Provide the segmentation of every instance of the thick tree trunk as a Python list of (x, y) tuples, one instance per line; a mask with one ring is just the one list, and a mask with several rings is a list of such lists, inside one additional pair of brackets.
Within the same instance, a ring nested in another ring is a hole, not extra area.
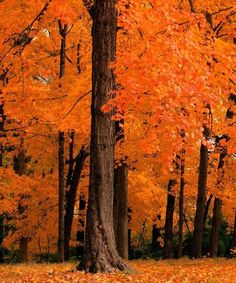
[(213, 258), (217, 257), (218, 252), (219, 240), (219, 235), (221, 222), (222, 214), (222, 203), (221, 199), (216, 197), (214, 201), (213, 215), (212, 222), (212, 227), (210, 241), (210, 254)]
[(202, 144), (201, 143), (200, 156), (200, 164), (199, 168), (198, 185), (198, 192), (197, 199), (196, 212), (194, 222), (193, 243), (193, 256), (194, 258), (198, 258), (202, 257), (202, 238), (203, 232), (204, 216), (206, 197), (206, 188), (208, 169), (208, 149), (206, 145)]
[(181, 258), (183, 254), (183, 232), (184, 214), (184, 188), (185, 184), (184, 180), (185, 166), (185, 161), (184, 154), (185, 156), (185, 151), (183, 148), (182, 151), (181, 161), (180, 168), (180, 183), (179, 202), (179, 220), (178, 239), (178, 258)]
[(113, 216), (114, 214), (114, 228), (116, 243), (117, 250), (120, 256), (124, 259), (128, 259), (128, 197), (127, 199), (128, 191), (128, 169), (125, 163), (121, 164), (123, 165), (117, 167), (114, 171), (114, 208), (113, 206), (114, 211)]
[(166, 259), (172, 258), (172, 247), (173, 229), (173, 219), (175, 203), (175, 192), (174, 187), (176, 184), (177, 183), (175, 179), (170, 179), (168, 185), (167, 205), (166, 209), (165, 228), (164, 238), (163, 257)]
[(58, 208), (59, 212), (58, 217), (59, 217), (58, 222), (59, 220), (58, 227), (58, 261), (63, 263), (64, 259), (64, 237), (65, 231), (64, 233), (65, 227), (65, 198), (64, 177), (64, 143), (65, 141), (64, 136), (64, 132), (59, 132), (58, 139), (58, 167), (59, 181), (58, 202)]
[(93, 29), (92, 34), (93, 38), (92, 65), (92, 104), (91, 108), (92, 116), (91, 134), (90, 157), (90, 175), (89, 192), (86, 227), (85, 256), (84, 261), (80, 264), (79, 268), (83, 268), (86, 272), (111, 272), (115, 270), (128, 270), (128, 268), (123, 260), (118, 254), (116, 249), (113, 218), (114, 173), (114, 157), (115, 135), (114, 123), (111, 112), (105, 114), (100, 108), (109, 101), (113, 96), (112, 92), (115, 86), (113, 72), (108, 65), (115, 60), (117, 19), (117, 12), (115, 6), (116, 0), (97, 0), (94, 5), (93, 22)]
[(64, 250), (65, 260), (69, 260), (69, 245), (71, 234), (73, 220), (74, 214), (74, 210), (76, 198), (77, 191), (83, 167), (85, 160), (88, 154), (84, 146), (83, 145), (77, 157), (75, 162), (75, 166), (73, 170), (73, 173), (69, 182), (69, 187), (66, 192), (66, 199), (65, 220), (65, 233), (64, 246)]

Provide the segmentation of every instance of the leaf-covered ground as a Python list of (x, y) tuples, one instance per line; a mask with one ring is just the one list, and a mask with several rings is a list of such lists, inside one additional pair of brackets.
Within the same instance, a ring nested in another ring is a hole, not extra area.
[(75, 264), (39, 264), (17, 265), (4, 265), (0, 266), (0, 282), (5, 283), (36, 282), (34, 283), (59, 282), (70, 282), (74, 283), (78, 282), (91, 283), (101, 282), (105, 283), (116, 282), (125, 282), (127, 283), (132, 282), (136, 283), (141, 282), (146, 282), (150, 283), (161, 282), (165, 283), (170, 282), (187, 282), (196, 283), (201, 282), (218, 283), (236, 282), (236, 260), (232, 259), (231, 260), (223, 259), (213, 260), (209, 259), (201, 260), (184, 260), (155, 261), (151, 260), (147, 261), (135, 261), (128, 263), (136, 270), (136, 274), (126, 274), (122, 273), (110, 274), (97, 274), (93, 275), (80, 272), (73, 272)]

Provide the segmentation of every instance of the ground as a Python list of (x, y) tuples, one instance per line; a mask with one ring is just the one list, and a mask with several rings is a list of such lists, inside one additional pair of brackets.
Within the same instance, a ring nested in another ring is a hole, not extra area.
[(0, 266), (0, 283), (23, 283), (32, 282), (37, 283), (58, 282), (62, 283), (66, 282), (79, 283), (98, 283), (96, 282), (109, 283), (113, 282), (122, 283), (141, 283), (154, 283), (161, 282), (165, 283), (176, 282), (182, 283), (187, 282), (196, 283), (201, 282), (218, 283), (236, 282), (236, 259), (219, 259), (213, 260), (209, 259), (197, 260), (192, 260), (183, 259), (179, 260), (157, 261), (152, 260), (142, 261), (132, 261), (128, 263), (136, 270), (136, 274), (113, 273), (115, 274), (97, 274), (93, 275), (80, 272), (73, 272), (75, 265), (71, 263), (59, 264), (38, 264), (16, 265), (4, 265)]

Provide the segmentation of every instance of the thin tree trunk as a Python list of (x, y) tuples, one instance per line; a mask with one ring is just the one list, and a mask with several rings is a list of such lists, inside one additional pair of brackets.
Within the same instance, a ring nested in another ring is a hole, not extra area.
[(208, 149), (206, 145), (202, 144), (201, 143), (200, 156), (200, 164), (199, 168), (198, 185), (198, 192), (197, 199), (196, 212), (194, 222), (193, 243), (193, 257), (196, 258), (201, 258), (202, 256), (202, 238), (203, 234), (204, 214), (205, 209), (206, 193), (206, 188), (208, 169)]
[(211, 203), (212, 197), (213, 199), (213, 194), (210, 194), (209, 198), (207, 200), (204, 211), (204, 218), (203, 229), (205, 230), (207, 218), (208, 217), (209, 209)]
[(181, 159), (180, 170), (180, 184), (179, 203), (179, 221), (178, 240), (178, 258), (181, 258), (183, 254), (183, 232), (184, 214), (184, 189), (185, 183), (184, 179), (185, 167), (185, 151), (186, 150), (182, 149)]
[(212, 222), (212, 227), (210, 241), (210, 254), (213, 258), (217, 257), (218, 252), (219, 240), (219, 234), (221, 222), (222, 214), (222, 203), (221, 199), (216, 197), (214, 201), (213, 215)]
[(84, 256), (84, 247), (85, 233), (85, 229), (86, 211), (86, 199), (84, 194), (80, 194), (79, 205), (78, 225), (77, 238), (78, 246), (77, 244), (76, 253), (77, 257), (83, 258)]
[[(65, 144), (64, 132), (60, 131), (59, 130), (58, 137), (58, 168), (59, 180), (58, 203), (58, 208), (59, 213), (58, 218), (59, 223), (58, 224), (58, 260), (59, 262), (63, 262), (65, 260), (65, 256), (64, 252), (65, 252), (64, 246), (65, 240), (64, 236), (65, 230), (65, 196), (64, 173), (64, 142)], [(66, 25), (62, 26), (61, 20), (59, 20), (58, 23), (59, 32), (61, 37), (60, 60), (59, 78), (62, 78), (65, 74), (66, 49), (66, 39), (68, 26)]]
[(176, 184), (177, 183), (175, 179), (170, 179), (168, 185), (167, 205), (166, 209), (165, 228), (164, 238), (163, 257), (166, 259), (172, 258), (172, 248), (173, 230), (173, 219), (175, 203), (175, 192), (174, 187)]
[(69, 260), (69, 245), (71, 234), (73, 220), (74, 214), (74, 209), (76, 198), (77, 191), (83, 167), (85, 160), (88, 155), (88, 154), (84, 146), (83, 145), (75, 161), (75, 166), (73, 170), (73, 173), (69, 182), (69, 189), (67, 189), (66, 194), (66, 199), (65, 220), (65, 231), (64, 248), (65, 260)]
[[(24, 145), (24, 141), (22, 138), (21, 142), (20, 149), (17, 157), (15, 157), (14, 164), (14, 169), (16, 173), (20, 176), (22, 176), (26, 174), (26, 159)], [(19, 240), (19, 253), (20, 261), (23, 262), (27, 262), (28, 260), (28, 244), (29, 240), (28, 238), (23, 236)], [(19, 214), (21, 214), (25, 211), (26, 207), (24, 205), (23, 207), (20, 200), (19, 202), (18, 206), (18, 210)], [(27, 197), (25, 195), (21, 195), (21, 199), (23, 199)]]
[(231, 248), (234, 249), (236, 248), (236, 210), (235, 208), (235, 213), (234, 224), (234, 228), (232, 237), (232, 241)]
[(64, 259), (64, 243), (65, 217), (65, 198), (64, 177), (64, 143), (65, 141), (64, 136), (64, 132), (59, 131), (58, 142), (58, 167), (59, 173), (58, 171), (59, 177), (59, 182), (58, 203), (59, 213), (58, 218), (59, 216), (58, 233), (58, 261), (63, 263)]
[(132, 232), (131, 227), (132, 213), (132, 209), (128, 207), (128, 254), (130, 254), (131, 250), (131, 238)]
[(113, 216), (114, 214), (114, 228), (116, 243), (116, 247), (119, 255), (124, 259), (128, 259), (128, 197), (127, 199), (128, 191), (128, 169), (125, 163), (121, 164), (123, 165), (117, 167), (114, 171), (114, 208), (113, 206), (114, 211)]
[[(0, 263), (3, 263), (3, 249), (2, 244), (4, 237), (4, 214), (0, 215)], [(4, 105), (2, 104), (0, 104), (0, 135), (1, 139), (3, 137), (4, 125), (5, 118), (4, 113)], [(3, 165), (3, 146), (1, 142), (0, 144), (0, 167), (4, 166)], [(2, 195), (0, 195), (0, 199), (2, 199)]]
[[(128, 259), (128, 168), (124, 161), (120, 160), (121, 165), (119, 164), (114, 170), (114, 203), (113, 212), (114, 224), (114, 228), (116, 243), (117, 250), (119, 255), (124, 259)], [(124, 119), (115, 122), (116, 144), (119, 142), (122, 143), (124, 140), (124, 127), (122, 127), (121, 124), (124, 126)]]
[(93, 37), (92, 66), (92, 104), (91, 108), (92, 116), (91, 134), (90, 157), (90, 176), (88, 206), (87, 212), (86, 229), (85, 254), (84, 261), (77, 267), (83, 269), (87, 272), (112, 272), (115, 270), (128, 270), (128, 267), (119, 255), (116, 249), (113, 219), (114, 174), (114, 157), (115, 135), (114, 123), (111, 112), (105, 114), (100, 108), (109, 101), (113, 96), (112, 92), (115, 86), (113, 72), (109, 65), (115, 59), (116, 41), (117, 17), (117, 11), (115, 7), (116, 0), (96, 0), (94, 6), (92, 36)]

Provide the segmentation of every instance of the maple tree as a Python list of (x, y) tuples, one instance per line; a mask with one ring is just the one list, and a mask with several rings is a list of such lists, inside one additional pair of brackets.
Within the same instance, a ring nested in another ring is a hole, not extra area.
[[(58, 252), (60, 261), (69, 259), (71, 246), (84, 246), (84, 258), (79, 266), (89, 272), (130, 270), (122, 258), (128, 259), (128, 252), (134, 247), (140, 250), (152, 237), (152, 250), (165, 258), (187, 255), (197, 258), (207, 254), (214, 258), (221, 253), (221, 231), (224, 220), (229, 226), (227, 233), (231, 236), (231, 255), (235, 254), (236, 238), (235, 142), (236, 68), (235, 51), (236, 9), (234, 1), (210, 1), (194, 0), (173, 1), (155, 0), (83, 1), (39, 0), (30, 2), (26, 1), (0, 1), (0, 179), (0, 245), (15, 250), (20, 243), (20, 252), (26, 259), (38, 254), (57, 252), (57, 241), (60, 247)], [(24, 157), (23, 172), (15, 168), (23, 152)], [(186, 242), (193, 236), (190, 251), (186, 252)], [(4, 260), (4, 254), (1, 250), (0, 261)], [(61, 142), (58, 149), (58, 132)], [(202, 244), (208, 240), (207, 247)], [(177, 236), (178, 245), (174, 244)]]

